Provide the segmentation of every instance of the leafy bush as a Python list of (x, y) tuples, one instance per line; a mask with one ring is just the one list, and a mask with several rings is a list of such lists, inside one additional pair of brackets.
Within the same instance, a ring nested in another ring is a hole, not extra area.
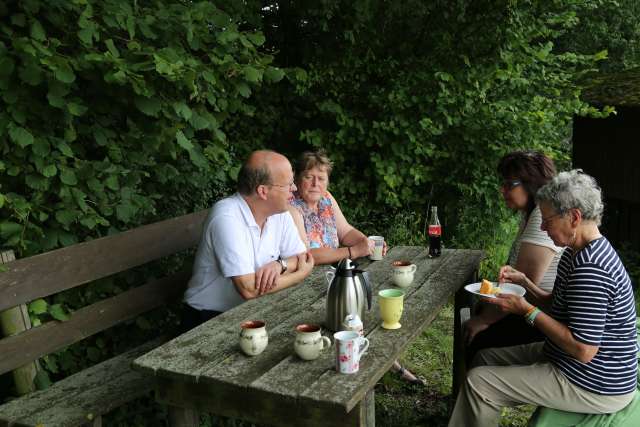
[[(600, 113), (581, 101), (576, 81), (607, 55), (604, 51), (585, 54), (556, 50), (554, 42), (577, 24), (576, 15), (591, 13), (597, 2), (570, 3), (556, 2), (433, 1), (383, 2), (333, 1), (292, 4), (288, 2), (265, 11), (264, 32), (277, 49), (276, 64), (289, 67), (286, 82), (260, 90), (255, 100), (264, 116), (255, 117), (265, 140), (281, 141), (285, 151), (293, 155), (306, 148), (325, 148), (335, 163), (331, 189), (349, 219), (358, 224), (379, 221), (373, 228), (384, 229), (390, 225), (395, 211), (423, 218), (430, 204), (438, 205), (447, 240), (458, 246), (485, 248), (502, 233), (510, 217), (499, 196), (495, 167), (500, 156), (518, 148), (540, 149), (553, 157), (562, 168), (569, 164), (570, 125), (574, 114), (606, 115), (608, 110)], [(256, 122), (239, 124), (233, 135), (254, 134)]]
[(228, 191), (238, 169), (235, 148), (221, 128), (229, 117), (251, 114), (254, 108), (247, 99), (262, 83), (280, 81), (284, 72), (269, 65), (273, 57), (258, 51), (266, 38), (258, 31), (239, 29), (245, 19), (208, 1), (188, 3), (177, 1), (48, 1), (29, 0), (5, 2), (0, 8), (0, 91), (2, 106), (0, 113), (0, 136), (5, 142), (1, 148), (0, 229), (6, 246), (17, 248), (20, 257), (124, 229), (158, 218), (191, 211)]

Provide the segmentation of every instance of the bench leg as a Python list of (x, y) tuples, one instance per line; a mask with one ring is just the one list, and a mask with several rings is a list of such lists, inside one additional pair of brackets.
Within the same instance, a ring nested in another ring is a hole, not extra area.
[(169, 425), (173, 427), (198, 427), (200, 423), (199, 416), (198, 412), (193, 409), (187, 409), (174, 406), (169, 406)]

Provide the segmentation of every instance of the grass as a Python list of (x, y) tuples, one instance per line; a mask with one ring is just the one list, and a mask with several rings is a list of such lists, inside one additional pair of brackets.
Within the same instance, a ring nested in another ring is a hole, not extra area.
[[(376, 386), (376, 424), (384, 426), (405, 427), (423, 426), (435, 427), (447, 425), (450, 411), (454, 404), (451, 400), (453, 348), (453, 303), (448, 303), (441, 311), (433, 322), (408, 348), (401, 358), (401, 364), (416, 374), (425, 378), (427, 382), (427, 387), (413, 385), (401, 380), (397, 373), (388, 372)], [(529, 405), (513, 408), (504, 408), (500, 426), (524, 427), (535, 408)]]
[(429, 328), (416, 339), (400, 359), (401, 364), (416, 374), (425, 378), (428, 385), (424, 387), (410, 384), (400, 379), (399, 374), (389, 371), (376, 386), (376, 424), (382, 425), (405, 426), (437, 426), (446, 425), (448, 420), (449, 400), (451, 392), (452, 377), (451, 373), (453, 341), (453, 304), (448, 304), (441, 311)]

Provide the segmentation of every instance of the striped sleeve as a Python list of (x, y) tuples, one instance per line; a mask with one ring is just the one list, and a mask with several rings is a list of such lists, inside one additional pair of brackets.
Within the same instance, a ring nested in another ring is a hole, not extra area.
[(567, 316), (567, 325), (575, 339), (588, 345), (599, 346), (601, 342), (607, 315), (607, 308), (610, 303), (610, 288), (612, 284), (606, 272), (596, 265), (592, 264), (583, 264), (575, 269), (569, 281), (568, 286), (564, 295), (566, 307), (568, 307)]

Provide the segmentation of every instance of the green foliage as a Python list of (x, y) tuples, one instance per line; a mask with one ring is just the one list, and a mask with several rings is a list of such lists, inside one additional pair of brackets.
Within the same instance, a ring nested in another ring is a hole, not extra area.
[[(391, 226), (394, 211), (403, 211), (408, 215), (423, 216), (430, 204), (439, 205), (447, 241), (458, 246), (487, 248), (492, 243), (506, 244), (503, 233), (510, 217), (499, 196), (495, 167), (500, 156), (518, 148), (540, 149), (553, 157), (562, 168), (569, 164), (570, 123), (574, 114), (605, 115), (582, 102), (577, 82), (588, 70), (593, 70), (602, 56), (556, 50), (555, 42), (579, 23), (577, 17), (592, 13), (598, 2), (523, 1), (397, 2), (339, 1), (284, 3), (265, 12), (267, 43), (288, 40), (288, 44), (278, 44), (277, 64), (289, 66), (286, 81), (294, 86), (293, 91), (282, 85), (265, 88), (255, 98), (265, 116), (257, 118), (267, 139), (300, 141), (281, 145), (292, 155), (307, 147), (326, 149), (335, 164), (331, 189), (349, 219), (359, 224), (381, 219), (375, 228)], [(253, 136), (251, 129), (240, 124), (235, 132)], [(274, 111), (273, 102), (284, 99), (281, 111)], [(269, 25), (285, 20), (289, 25)]]
[(265, 37), (255, 30), (239, 29), (245, 19), (206, 0), (187, 4), (177, 1), (32, 1), (9, 2), (0, 7), (0, 64), (0, 137), (4, 142), (1, 148), (0, 228), (5, 246), (13, 247), (23, 256), (126, 229), (146, 221), (204, 207), (217, 195), (227, 190), (236, 172), (235, 150), (222, 128), (228, 118), (254, 112), (246, 97), (263, 84), (280, 80), (284, 72), (269, 65), (272, 57), (260, 52)]
[(599, 69), (606, 72), (618, 71), (630, 68), (637, 67), (640, 62), (640, 21), (638, 17), (640, 13), (640, 3), (635, 0), (602, 0), (597, 2), (591, 2), (590, 8), (585, 11), (584, 16), (578, 18), (576, 26), (558, 40), (559, 49), (573, 52), (588, 53), (601, 55), (607, 59), (600, 63)]

